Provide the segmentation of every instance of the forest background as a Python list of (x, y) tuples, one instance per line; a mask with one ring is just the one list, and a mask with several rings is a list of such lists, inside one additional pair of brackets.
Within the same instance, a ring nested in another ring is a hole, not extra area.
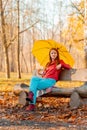
[(64, 44), (73, 57), (75, 61), (74, 69), (75, 68), (79, 68), (77, 69), (83, 68), (87, 68), (87, 43), (86, 45), (87, 33), (86, 26), (87, 22), (86, 11), (86, 7), (87, 5), (86, 0), (35, 0), (0, 0), (0, 72), (5, 73), (5, 78), (10, 78), (11, 73), (14, 72), (17, 74), (17, 78), (21, 78), (23, 76), (20, 74), (24, 73), (31, 74), (35, 66), (36, 68), (40, 67), (38, 63), (31, 53), (32, 48), (35, 41), (41, 39), (52, 39)]

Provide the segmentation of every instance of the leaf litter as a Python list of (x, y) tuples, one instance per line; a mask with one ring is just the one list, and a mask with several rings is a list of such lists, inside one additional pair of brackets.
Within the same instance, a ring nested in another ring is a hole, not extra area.
[[(39, 99), (41, 100), (37, 100), (35, 111), (31, 112), (26, 112), (25, 108), (27, 107), (22, 105), (18, 104), (18, 97), (13, 94), (11, 94), (5, 93), (3, 97), (0, 97), (0, 126), (12, 126), (10, 125), (17, 126), (33, 126), (30, 128), (34, 129), (33, 128), (40, 130), (39, 129), (41, 126), (44, 130), (46, 126), (51, 129), (54, 128), (61, 126), (62, 129), (63, 127), (68, 129), (70, 127), (78, 128), (78, 129), (84, 126), (84, 129), (87, 128), (87, 105), (85, 105), (77, 109), (73, 110), (71, 110), (69, 106), (69, 102), (70, 98), (60, 97), (44, 97)], [(44, 124), (45, 122), (45, 126)], [(27, 130), (27, 128), (25, 129)], [(36, 127), (37, 126), (39, 127)]]

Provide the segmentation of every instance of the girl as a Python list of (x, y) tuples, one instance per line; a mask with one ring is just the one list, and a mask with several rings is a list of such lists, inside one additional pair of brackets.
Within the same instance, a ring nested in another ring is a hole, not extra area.
[(43, 72), (42, 77), (33, 76), (30, 82), (30, 86), (29, 89), (30, 91), (26, 100), (30, 101), (29, 107), (28, 105), (26, 109), (27, 111), (31, 111), (35, 109), (36, 100), (37, 90), (41, 90), (46, 89), (55, 85), (56, 81), (58, 81), (60, 73), (62, 70), (62, 68), (69, 69), (71, 68), (70, 65), (64, 63), (62, 59), (61, 61), (59, 58), (59, 54), (57, 49), (56, 48), (52, 48), (51, 50), (50, 48), (49, 55), (49, 61), (46, 66), (44, 71)]

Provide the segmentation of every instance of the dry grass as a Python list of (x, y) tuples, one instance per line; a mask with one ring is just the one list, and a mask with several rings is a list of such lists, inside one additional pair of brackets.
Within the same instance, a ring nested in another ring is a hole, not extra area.
[[(15, 73), (11, 73), (11, 78), (10, 79), (6, 79), (5, 77), (5, 73), (0, 72), (0, 91), (2, 92), (3, 91), (7, 92), (8, 91), (12, 91), (15, 84), (20, 83), (30, 84), (29, 83), (31, 76), (31, 74), (22, 73), (22, 78), (20, 79), (17, 78), (17, 74)], [(60, 81), (56, 83), (56, 87), (57, 86), (64, 88), (78, 87), (84, 84), (82, 83), (84, 82), (73, 82), (69, 81), (68, 83), (68, 81), (62, 82)]]
[(5, 73), (0, 72), (0, 91), (12, 91), (15, 84), (20, 83), (24, 83), (29, 84), (29, 79), (31, 78), (31, 74), (27, 74), (25, 73), (23, 74), (22, 72), (22, 78), (20, 79), (17, 78), (17, 74), (15, 73), (11, 73), (11, 78), (7, 79), (5, 77)]

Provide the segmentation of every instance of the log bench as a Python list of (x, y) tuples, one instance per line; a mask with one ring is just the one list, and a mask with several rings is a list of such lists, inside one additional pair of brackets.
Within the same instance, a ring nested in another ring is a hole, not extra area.
[[(70, 70), (63, 70), (61, 73), (59, 81), (68, 81), (73, 82), (71, 81), (75, 82), (77, 81), (82, 82), (82, 85), (81, 86), (73, 87), (72, 86), (69, 88), (62, 88), (58, 86), (54, 86), (52, 89), (51, 91), (51, 89), (46, 92), (46, 90), (43, 90), (43, 92), (44, 94), (41, 93), (42, 94), (38, 94), (39, 93), (41, 92), (38, 90), (37, 94), (37, 98), (40, 96), (42, 97), (45, 96), (54, 96), (58, 97), (61, 96), (70, 97), (70, 100), (69, 105), (71, 109), (76, 109), (82, 105), (87, 105), (87, 69), (72, 69)], [(25, 100), (29, 91), (29, 86), (27, 84), (21, 83), (22, 84), (17, 84), (15, 85), (13, 91), (15, 92), (13, 93), (19, 96), (19, 104), (26, 105), (27, 103), (27, 101)]]

